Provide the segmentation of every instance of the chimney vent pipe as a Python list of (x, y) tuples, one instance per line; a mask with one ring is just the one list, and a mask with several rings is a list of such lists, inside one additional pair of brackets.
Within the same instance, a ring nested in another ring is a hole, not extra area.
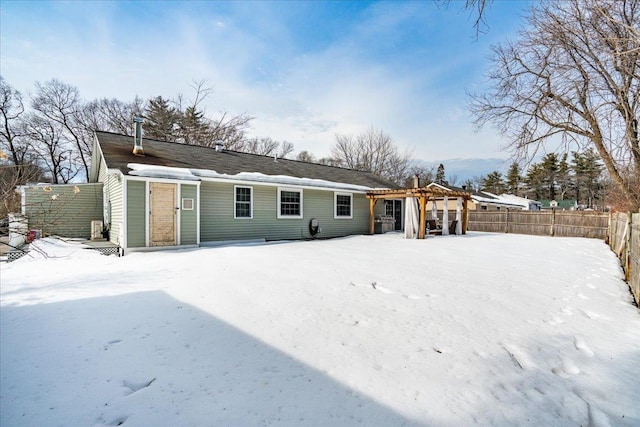
[(133, 154), (139, 156), (143, 156), (144, 154), (142, 143), (142, 125), (143, 119), (135, 116), (134, 121), (135, 125), (134, 142)]

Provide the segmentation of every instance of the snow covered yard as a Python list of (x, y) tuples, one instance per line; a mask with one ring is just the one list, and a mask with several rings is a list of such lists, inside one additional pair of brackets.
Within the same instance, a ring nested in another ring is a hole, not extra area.
[(541, 426), (636, 426), (640, 424), (640, 312), (633, 304), (616, 259), (601, 240), (473, 233), (466, 236), (405, 240), (398, 234), (353, 237), (333, 240), (224, 247), (106, 257), (59, 242), (40, 241), (58, 258), (22, 259), (2, 267), (0, 322), (0, 424), (4, 426), (61, 425), (188, 426), (335, 425), (398, 426), (524, 425)]

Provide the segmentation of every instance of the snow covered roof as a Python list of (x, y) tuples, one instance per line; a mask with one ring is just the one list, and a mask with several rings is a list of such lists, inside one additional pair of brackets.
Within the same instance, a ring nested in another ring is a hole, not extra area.
[(526, 209), (530, 208), (529, 207), (531, 203), (539, 205), (541, 203), (534, 200), (528, 199), (513, 195), (506, 194), (498, 195), (485, 191), (477, 191), (472, 194), (472, 199), (477, 203), (485, 203), (510, 207), (516, 207)]
[(543, 204), (540, 202), (535, 200), (517, 196), (516, 195), (506, 194), (501, 194), (499, 197), (503, 200), (512, 203), (521, 205), (524, 207), (528, 207), (533, 204), (536, 205), (540, 206)]
[(144, 156), (137, 156), (132, 153), (134, 142), (132, 136), (96, 131), (95, 134), (107, 168), (120, 170), (124, 175), (159, 177), (190, 180), (213, 179), (221, 179), (272, 183), (288, 185), (301, 185), (328, 188), (359, 190), (390, 188), (399, 188), (395, 184), (368, 172), (286, 159), (275, 159), (271, 157), (227, 150), (217, 151), (212, 148), (151, 140), (143, 138)]

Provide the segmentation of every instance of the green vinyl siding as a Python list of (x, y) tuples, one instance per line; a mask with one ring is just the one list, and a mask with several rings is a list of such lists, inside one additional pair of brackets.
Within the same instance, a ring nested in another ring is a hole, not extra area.
[(24, 212), (28, 220), (28, 228), (42, 230), (44, 235), (55, 235), (71, 238), (84, 238), (89, 239), (91, 235), (91, 221), (103, 221), (103, 186), (101, 182), (91, 184), (81, 184), (41, 185), (24, 188)]
[(109, 238), (110, 242), (120, 245), (122, 243), (120, 240), (120, 233), (122, 228), (123, 214), (123, 209), (122, 178), (116, 174), (107, 175), (105, 184), (106, 188), (106, 208), (110, 213), (107, 224), (106, 225), (109, 231)]
[(180, 224), (180, 245), (193, 245), (197, 244), (197, 214), (199, 207), (197, 196), (197, 185), (190, 185), (182, 184), (180, 188), (181, 199), (193, 199), (193, 210), (186, 210), (182, 209), (182, 200), (179, 201), (179, 205), (181, 209)]
[(353, 194), (353, 219), (334, 219), (334, 190), (303, 189), (303, 218), (277, 218), (278, 207), (277, 202), (278, 187), (253, 185), (253, 219), (243, 218), (234, 219), (234, 184), (203, 182), (200, 189), (201, 237), (202, 242), (214, 241), (259, 239), (274, 240), (311, 238), (308, 226), (312, 218), (317, 218), (322, 231), (315, 237), (322, 238), (368, 233), (369, 224), (369, 204), (364, 194)]
[(102, 161), (100, 161), (99, 164), (97, 179), (98, 182), (103, 182), (106, 180), (107, 174), (107, 169), (105, 163)]
[(127, 183), (127, 248), (146, 247), (146, 196), (145, 189), (147, 184), (143, 181), (135, 181), (129, 180)]

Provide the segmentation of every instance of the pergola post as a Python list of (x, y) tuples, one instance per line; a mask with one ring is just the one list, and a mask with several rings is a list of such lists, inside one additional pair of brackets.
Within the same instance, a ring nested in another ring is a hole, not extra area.
[(375, 205), (377, 201), (378, 200), (374, 198), (370, 198), (369, 201), (370, 221), (369, 233), (370, 235), (374, 235), (375, 229)]
[(418, 237), (419, 239), (423, 239), (425, 238), (426, 230), (426, 198), (424, 195), (420, 197), (419, 202), (420, 207), (419, 220), (419, 228)]
[(463, 208), (462, 219), (462, 234), (465, 235), (467, 231), (468, 217), (468, 199), (464, 198)]

